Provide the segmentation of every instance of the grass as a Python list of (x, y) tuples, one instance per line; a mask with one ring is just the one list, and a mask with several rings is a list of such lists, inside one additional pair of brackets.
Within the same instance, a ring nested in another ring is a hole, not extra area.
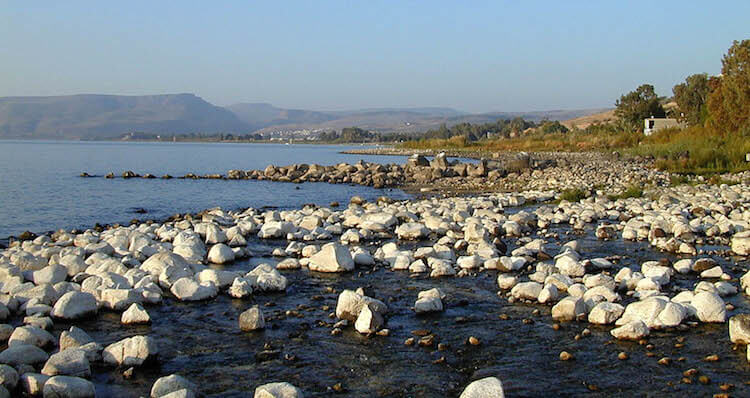
[[(682, 129), (675, 128), (662, 130), (648, 137), (638, 133), (630, 132), (616, 124), (600, 125), (595, 124), (584, 130), (577, 129), (567, 133), (542, 134), (534, 132), (515, 138), (503, 138), (472, 142), (461, 136), (444, 139), (423, 140), (406, 142), (400, 146), (409, 149), (422, 149), (485, 152), (517, 151), (548, 152), (619, 151), (626, 154), (637, 156), (649, 156), (654, 158), (656, 168), (674, 173), (698, 175), (709, 175), (750, 170), (750, 162), (745, 162), (745, 154), (750, 152), (750, 133), (725, 134), (718, 134), (702, 126), (698, 126)], [(684, 183), (690, 182), (685, 176)]]
[(565, 190), (560, 194), (559, 201), (566, 201), (574, 203), (586, 198), (589, 194), (587, 192), (579, 188), (569, 189)]
[(624, 199), (633, 198), (639, 198), (643, 197), (644, 191), (642, 187), (637, 185), (631, 185), (626, 188), (626, 190), (619, 194), (615, 195), (607, 195), (610, 200)]

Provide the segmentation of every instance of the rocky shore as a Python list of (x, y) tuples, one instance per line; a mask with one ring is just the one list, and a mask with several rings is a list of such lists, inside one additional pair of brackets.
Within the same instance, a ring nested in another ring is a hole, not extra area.
[[(591, 192), (605, 187), (609, 194), (618, 194), (632, 186), (665, 186), (670, 184), (670, 173), (655, 171), (650, 160), (638, 158), (623, 158), (616, 154), (590, 153), (513, 153), (500, 155), (493, 159), (480, 159), (475, 162), (462, 162), (458, 160), (451, 160), (445, 152), (440, 152), (431, 160), (418, 153), (412, 154), (404, 164), (380, 164), (361, 161), (354, 164), (343, 163), (330, 166), (311, 164), (294, 164), (286, 166), (269, 165), (264, 170), (230, 170), (225, 174), (214, 174), (200, 175), (192, 173), (177, 177), (169, 175), (138, 174), (128, 170), (118, 175), (110, 173), (103, 178), (184, 179), (252, 180), (263, 180), (294, 183), (321, 182), (336, 184), (352, 184), (382, 188), (391, 187), (400, 188), (408, 192), (437, 192), (447, 194), (495, 192), (514, 192), (526, 190), (554, 190), (559, 191), (579, 189)], [(725, 176), (740, 181), (750, 176)], [(97, 177), (84, 172), (81, 177)], [(692, 177), (697, 182), (701, 182), (700, 177)]]
[[(434, 351), (439, 357), (432, 364), (445, 363), (447, 356), (464, 354), (429, 330), (390, 330), (395, 317), (417, 317), (444, 312), (457, 304), (447, 292), (445, 280), (493, 277), (498, 298), (506, 308), (534, 307), (533, 315), (555, 331), (582, 326), (576, 340), (597, 332), (599, 338), (639, 342), (616, 355), (620, 361), (645, 353), (644, 362), (666, 367), (685, 358), (657, 355), (648, 340), (652, 334), (676, 336), (679, 341), (703, 324), (725, 324), (724, 338), (714, 343), (719, 347), (745, 350), (750, 361), (750, 306), (746, 297), (750, 292), (750, 184), (661, 187), (669, 177), (632, 161), (616, 162), (601, 154), (588, 154), (582, 164), (520, 155), (505, 163), (452, 164), (443, 154), (430, 161), (415, 155), (405, 165), (378, 166), (365, 163), (328, 168), (296, 165), (249, 172), (229, 172), (226, 178), (367, 183), (377, 181), (408, 184), (427, 179), (438, 188), (457, 182), (483, 184), (516, 181), (527, 188), (516, 192), (395, 202), (385, 197), (373, 204), (354, 196), (346, 209), (308, 206), (290, 211), (225, 211), (217, 208), (159, 223), (145, 223), (72, 233), (64, 230), (13, 243), (0, 254), (0, 321), (0, 337), (7, 346), (0, 354), (0, 397), (15, 394), (79, 397), (95, 396), (92, 378), (98, 372), (116, 372), (127, 378), (160, 361), (160, 347), (147, 328), (131, 329), (154, 321), (150, 313), (185, 302), (198, 307), (223, 295), (240, 302), (234, 306), (237, 334), (273, 328), (305, 307), (329, 315), (315, 320), (313, 328), (327, 330), (331, 339), (349, 339), (349, 329), (360, 335)], [(323, 295), (301, 296), (309, 302), (302, 308), (276, 311), (250, 303), (269, 294), (298, 294), (290, 282), (325, 274), (342, 275), (353, 283), (368, 273), (393, 273), (396, 280), (419, 280), (429, 288), (409, 293), (409, 304), (384, 295), (385, 288), (372, 279), (365, 288), (326, 286)], [(643, 197), (613, 200), (602, 194), (578, 201), (549, 204), (566, 187), (589, 185), (595, 180), (609, 193), (636, 181), (650, 181), (655, 187)], [(256, 381), (255, 397), (299, 397), (308, 392), (345, 392), (345, 384), (297, 386), (275, 379)], [(179, 374), (166, 374), (152, 383), (151, 397), (190, 397), (204, 393), (198, 384)], [(116, 315), (124, 329), (143, 331), (115, 341), (94, 339), (82, 326), (86, 321)], [(636, 256), (627, 251), (591, 256), (580, 243), (586, 233), (602, 242), (642, 242), (648, 250)], [(494, 375), (455, 386), (464, 398), (503, 395), (503, 375)], [(701, 351), (706, 360), (687, 369), (679, 383), (707, 385), (701, 372), (720, 360), (738, 361)], [(729, 376), (717, 388), (716, 394), (747, 390)], [(485, 345), (480, 330), (464, 337), (467, 347)], [(281, 354), (275, 347), (269, 345), (255, 355), (258, 362)], [(252, 258), (273, 259), (243, 270), (230, 267)], [(577, 351), (560, 351), (559, 361), (575, 361)], [(589, 380), (586, 384), (591, 392), (606, 387)], [(329, 296), (333, 304), (315, 304)], [(523, 317), (523, 324), (534, 324), (533, 318)], [(514, 170), (512, 162), (524, 163)]]

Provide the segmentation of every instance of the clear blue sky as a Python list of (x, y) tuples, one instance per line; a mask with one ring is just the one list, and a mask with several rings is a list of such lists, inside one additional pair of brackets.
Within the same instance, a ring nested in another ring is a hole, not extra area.
[(192, 92), (219, 106), (242, 102), (269, 102), (278, 106), (314, 109), (345, 109), (369, 107), (446, 106), (472, 112), (568, 109), (612, 106), (617, 96), (645, 82), (654, 84), (659, 95), (670, 95), (672, 86), (694, 72), (720, 73), (720, 59), (734, 40), (750, 38), (750, 1), (464, 1), (150, 1), (0, 1), (0, 95), (56, 95), (80, 93), (141, 94)]

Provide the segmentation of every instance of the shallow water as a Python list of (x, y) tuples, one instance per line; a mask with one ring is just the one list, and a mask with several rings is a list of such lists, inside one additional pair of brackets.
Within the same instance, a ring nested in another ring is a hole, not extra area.
[[(652, 331), (653, 357), (645, 356), (649, 350), (635, 342), (618, 342), (609, 335), (611, 328), (573, 322), (562, 324), (562, 330), (553, 331), (549, 305), (510, 304), (497, 294), (496, 271), (485, 271), (473, 277), (457, 278), (410, 277), (408, 272), (359, 268), (353, 274), (329, 275), (300, 270), (283, 272), (290, 282), (286, 293), (256, 294), (249, 300), (236, 300), (224, 295), (202, 303), (182, 303), (169, 298), (161, 305), (147, 307), (153, 321), (151, 326), (122, 327), (117, 313), (104, 312), (95, 320), (77, 324), (103, 345), (131, 336), (145, 333), (157, 339), (161, 354), (157, 365), (136, 369), (134, 379), (126, 380), (113, 368), (97, 368), (93, 379), (100, 396), (136, 397), (147, 394), (156, 378), (176, 372), (197, 383), (202, 392), (213, 397), (246, 397), (260, 384), (285, 380), (303, 389), (308, 397), (337, 395), (329, 387), (342, 382), (345, 396), (383, 396), (434, 397), (457, 396), (471, 380), (488, 376), (500, 377), (508, 396), (521, 397), (552, 396), (707, 396), (720, 392), (719, 383), (733, 383), (732, 396), (749, 396), (750, 390), (746, 384), (750, 370), (744, 348), (733, 352), (725, 324), (695, 326), (686, 331)], [(366, 293), (389, 304), (386, 327), (391, 331), (390, 337), (360, 335), (350, 326), (339, 336), (330, 335), (331, 327), (318, 324), (336, 322), (327, 315), (334, 311), (339, 291), (362, 287)], [(580, 251), (587, 258), (618, 254), (624, 256), (617, 266), (639, 267), (642, 262), (666, 257), (650, 249), (647, 243), (596, 240), (591, 225), (585, 235), (562, 236), (561, 241), (581, 239)], [(411, 309), (418, 291), (439, 286), (447, 295), (445, 313), (417, 317)], [(272, 248), (286, 246), (286, 241), (255, 241), (250, 246), (259, 256), (221, 268), (248, 271), (261, 262), (276, 263), (270, 255)], [(266, 317), (266, 331), (246, 333), (238, 330), (239, 313), (259, 303)], [(415, 329), (428, 329), (450, 347), (447, 351), (403, 345)], [(699, 383), (696, 375), (692, 384), (680, 383), (683, 371), (695, 367), (712, 380), (707, 386)], [(747, 299), (741, 294), (724, 299), (737, 307), (730, 315), (750, 310)], [(279, 353), (275, 359), (262, 360), (255, 356), (268, 344)], [(736, 264), (717, 258), (728, 273), (739, 276), (731, 267), (748, 268), (748, 262)], [(562, 349), (572, 353), (576, 360), (564, 362), (557, 359)], [(678, 277), (673, 285), (691, 287), (695, 280)], [(465, 343), (469, 336), (477, 336), (483, 344), (474, 347)], [(588, 326), (592, 334), (577, 341), (573, 337)], [(662, 356), (672, 357), (673, 363), (667, 367), (656, 363)], [(702, 359), (716, 353), (722, 360), (711, 364)], [(629, 353), (630, 359), (622, 362), (616, 358), (621, 350)], [(686, 337), (684, 348), (673, 347), (680, 335)], [(56, 323), (57, 333), (70, 326)], [(290, 310), (299, 311), (300, 317), (284, 314)], [(523, 324), (524, 317), (535, 320), (533, 324)], [(326, 287), (333, 287), (336, 293), (325, 293)], [(499, 318), (500, 313), (510, 316), (506, 321)], [(514, 240), (505, 240), (512, 251)], [(589, 384), (595, 384), (597, 391), (589, 391)], [(443, 364), (432, 362), (445, 356)], [(568, 227), (557, 229), (564, 234)]]
[(340, 154), (342, 150), (354, 148), (349, 146), (258, 144), (176, 143), (0, 141), (0, 238), (19, 234), (24, 231), (42, 232), (60, 228), (86, 228), (98, 223), (126, 223), (133, 219), (163, 219), (179, 212), (192, 212), (218, 206), (228, 209), (268, 206), (283, 208), (299, 207), (305, 203), (327, 204), (332, 201), (347, 202), (352, 195), (360, 195), (368, 199), (383, 195), (399, 198), (407, 197), (401, 190), (378, 190), (366, 187), (317, 183), (294, 184), (263, 181), (167, 180), (80, 178), (79, 174), (84, 171), (94, 175), (104, 175), (110, 171), (119, 174), (128, 169), (140, 174), (171, 175), (225, 173), (231, 169), (262, 169), (271, 164), (314, 163), (330, 165), (342, 162), (354, 163), (361, 159), (369, 162), (390, 163), (403, 162), (404, 157)]

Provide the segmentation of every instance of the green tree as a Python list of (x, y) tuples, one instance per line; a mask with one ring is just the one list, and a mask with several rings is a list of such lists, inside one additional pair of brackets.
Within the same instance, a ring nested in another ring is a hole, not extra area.
[(643, 120), (650, 117), (664, 117), (665, 113), (664, 109), (660, 103), (659, 98), (656, 94), (652, 85), (648, 84), (643, 84), (633, 91), (621, 96), (615, 103), (615, 115), (625, 122), (631, 129), (635, 130), (642, 131), (643, 127)]
[(687, 123), (691, 126), (703, 124), (707, 116), (707, 112), (706, 103), (709, 92), (708, 74), (702, 73), (692, 75), (687, 77), (684, 83), (677, 84), (673, 88), (674, 99), (679, 108), (678, 119)]
[(714, 83), (715, 87), (711, 92), (708, 99), (708, 108), (711, 126), (721, 133), (750, 132), (750, 40), (744, 40), (740, 42), (735, 40), (722, 60), (722, 75)]

